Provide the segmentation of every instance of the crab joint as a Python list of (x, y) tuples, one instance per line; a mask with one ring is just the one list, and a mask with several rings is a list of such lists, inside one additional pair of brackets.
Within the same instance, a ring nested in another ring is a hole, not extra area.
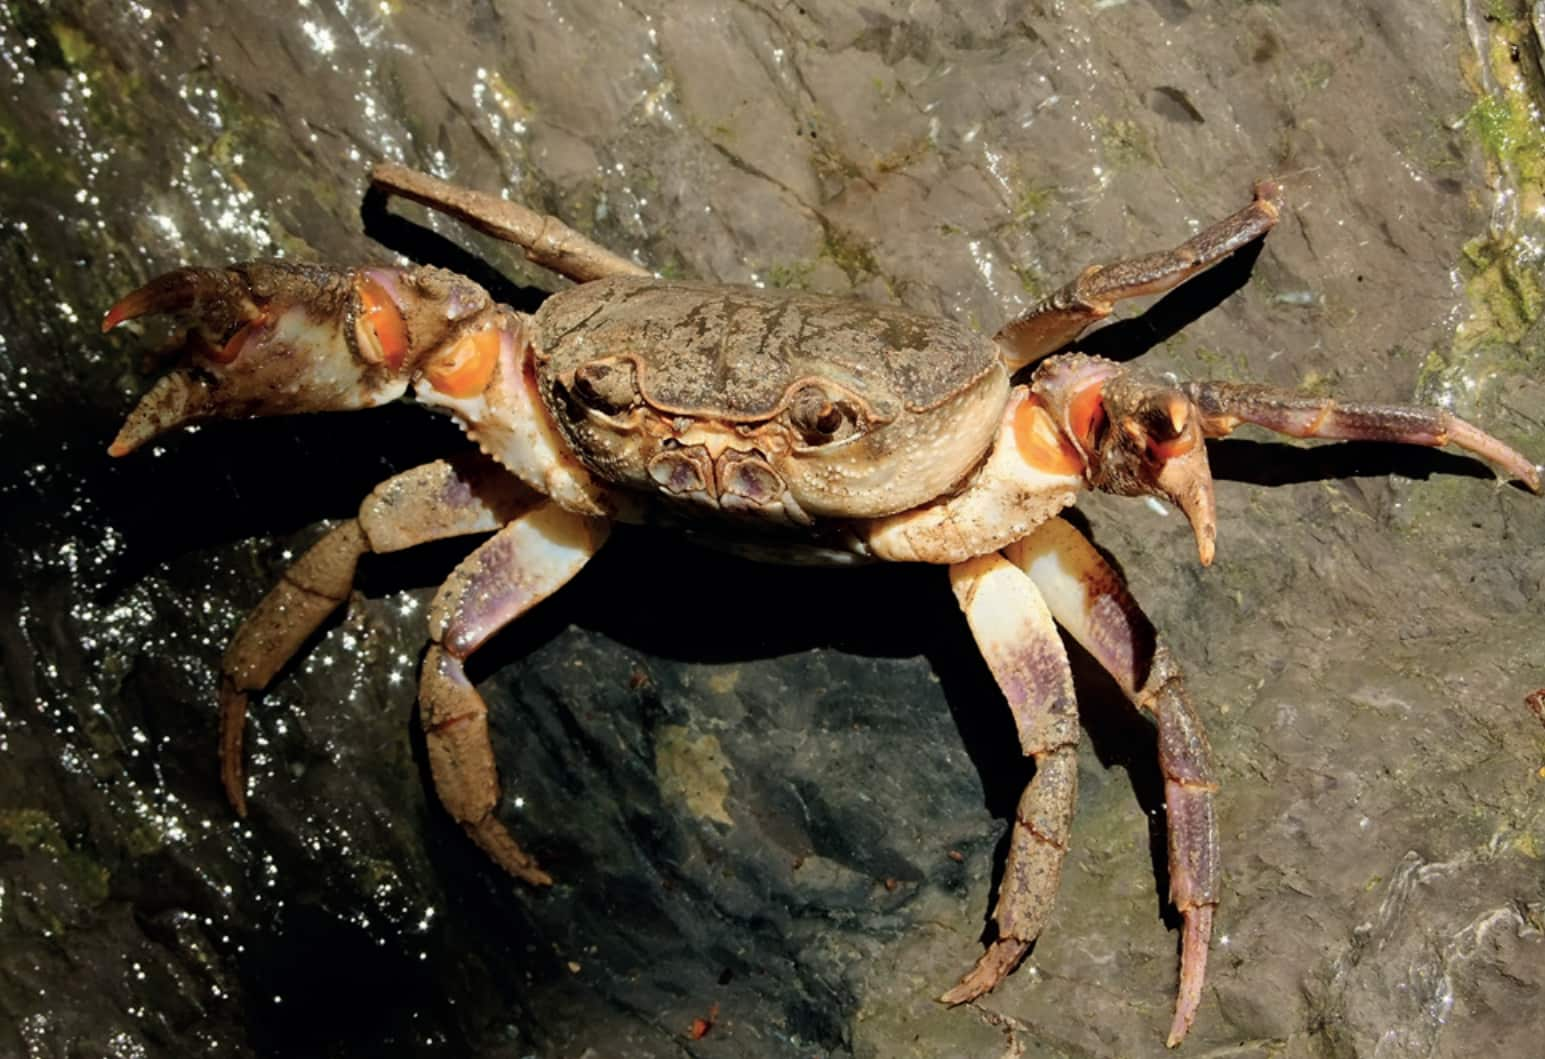
[(393, 373), (400, 369), (407, 353), (409, 344), (406, 324), (400, 309), (388, 290), (376, 276), (368, 272), (361, 275), (356, 284), (359, 309), (356, 324), (356, 345), (367, 360), (387, 366)]
[(1106, 415), (1103, 403), (1104, 378), (1096, 378), (1093, 382), (1078, 391), (1069, 402), (1069, 426), (1085, 451), (1093, 452), (1096, 448), (1097, 436), (1105, 421)]
[(1042, 399), (1033, 393), (1025, 399), (1013, 413), (1013, 426), (1015, 441), (1022, 458), (1034, 468), (1055, 475), (1080, 475), (1085, 470), (1085, 460), (1071, 441), (1060, 431)]
[(247, 343), (255, 338), (261, 339), (265, 333), (272, 330), (272, 323), (267, 317), (260, 315), (234, 332), (220, 348), (216, 349), (204, 343), (202, 350), (205, 357), (214, 363), (224, 365), (232, 364), (240, 355)]
[(501, 332), (494, 327), (462, 336), (443, 353), (436, 356), (425, 371), (425, 378), (434, 389), (445, 395), (456, 398), (474, 397), (485, 389), (493, 375), (501, 344)]

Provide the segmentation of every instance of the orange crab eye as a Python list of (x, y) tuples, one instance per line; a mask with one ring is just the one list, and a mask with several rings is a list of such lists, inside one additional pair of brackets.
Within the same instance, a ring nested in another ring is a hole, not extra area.
[(462, 337), (444, 353), (436, 357), (426, 370), (425, 375), (430, 384), (441, 393), (454, 398), (474, 397), (485, 389), (492, 376), (501, 344), (501, 333), (496, 329), (486, 329)]
[(360, 345), (370, 353), (378, 353), (379, 361), (394, 371), (399, 370), (406, 356), (408, 345), (406, 324), (396, 304), (379, 281), (367, 275), (357, 282), (356, 289), (360, 304), (358, 336), (367, 340)]
[(1031, 394), (1015, 411), (1013, 421), (1014, 438), (1021, 457), (1035, 469), (1054, 475), (1077, 475), (1084, 470), (1085, 462), (1076, 449), (1057, 427), (1052, 415), (1038, 396)]
[(1073, 397), (1068, 408), (1069, 425), (1075, 436), (1086, 452), (1094, 452), (1097, 435), (1105, 423), (1106, 415), (1103, 406), (1103, 379), (1086, 386)]

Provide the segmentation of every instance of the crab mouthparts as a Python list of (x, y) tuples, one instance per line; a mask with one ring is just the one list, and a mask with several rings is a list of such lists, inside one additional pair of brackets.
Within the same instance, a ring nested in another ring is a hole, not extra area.
[(1193, 528), (1197, 544), (1200, 562), (1204, 566), (1210, 565), (1215, 554), (1216, 513), (1213, 483), (1204, 445), (1198, 445), (1188, 452), (1168, 459), (1155, 480), (1156, 488), (1183, 512)]

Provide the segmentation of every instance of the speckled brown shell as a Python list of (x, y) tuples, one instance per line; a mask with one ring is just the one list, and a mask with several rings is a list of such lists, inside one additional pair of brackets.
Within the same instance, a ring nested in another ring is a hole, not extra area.
[[(708, 507), (808, 525), (815, 519), (885, 516), (930, 501), (958, 485), (990, 447), (1008, 391), (1008, 375), (995, 344), (960, 325), (895, 307), (805, 293), (626, 277), (582, 284), (551, 297), (534, 317), (535, 364), (542, 397), (578, 459), (604, 481)], [(809, 432), (811, 400), (837, 424), (829, 441)]]
[(548, 299), (536, 315), (538, 347), (546, 359), (543, 374), (561, 375), (596, 357), (628, 354), (641, 363), (640, 386), (648, 403), (664, 412), (742, 422), (767, 419), (779, 411), (795, 383), (810, 376), (826, 378), (864, 396), (876, 420), (889, 421), (902, 411), (925, 411), (963, 393), (999, 369), (999, 355), (991, 341), (957, 324), (897, 307), (800, 292), (621, 277), (575, 286)]

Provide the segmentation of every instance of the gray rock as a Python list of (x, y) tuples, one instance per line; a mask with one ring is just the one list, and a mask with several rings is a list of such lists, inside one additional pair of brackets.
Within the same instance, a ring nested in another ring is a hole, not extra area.
[[(94, 321), (118, 294), (173, 266), (271, 256), (353, 262), (405, 256), (461, 268), (525, 307), (557, 283), (502, 245), (363, 194), (368, 163), (391, 158), (527, 201), (662, 272), (896, 300), (988, 331), (1089, 262), (1169, 245), (1243, 202), (1255, 177), (1280, 177), (1291, 207), (1264, 249), (1084, 341), (1185, 376), (1251, 379), (1385, 401), (1444, 401), (1537, 457), (1545, 453), (1545, 335), (1542, 331), (1540, 45), (1522, 4), (1412, 5), (1108, 0), (977, 5), (476, 3), (247, 5), (23, 0), (0, 11), (0, 509), (7, 546), (0, 562), (0, 1053), (11, 1055), (1158, 1056), (1177, 974), (1152, 731), (1080, 663), (1088, 735), (1075, 840), (1053, 924), (1020, 971), (978, 1006), (946, 1011), (932, 1001), (979, 953), (1007, 817), (1026, 778), (1007, 718), (937, 569), (774, 572), (623, 532), (576, 583), (478, 656), (513, 824), (560, 882), (542, 893), (516, 885), (472, 848), (428, 794), (412, 695), (427, 594), (461, 554), (455, 545), (368, 564), (358, 598), (254, 708), (252, 818), (236, 821), (220, 797), (214, 758), (214, 675), (225, 639), (322, 519), (347, 516), (374, 481), (461, 443), (447, 423), (413, 409), (209, 427), (113, 462), (102, 451), (145, 378), (141, 336), (99, 337)], [(1544, 734), (1522, 699), (1545, 682), (1545, 507), (1455, 455), (1364, 446), (1298, 447), (1255, 434), (1217, 444), (1219, 561), (1202, 571), (1183, 521), (1135, 501), (1091, 497), (1081, 516), (1171, 640), (1210, 726), (1222, 785), (1225, 898), (1192, 1055), (1400, 1057), (1538, 1054), (1545, 883)], [(700, 1041), (687, 1031), (716, 1004), (718, 1021)]]

